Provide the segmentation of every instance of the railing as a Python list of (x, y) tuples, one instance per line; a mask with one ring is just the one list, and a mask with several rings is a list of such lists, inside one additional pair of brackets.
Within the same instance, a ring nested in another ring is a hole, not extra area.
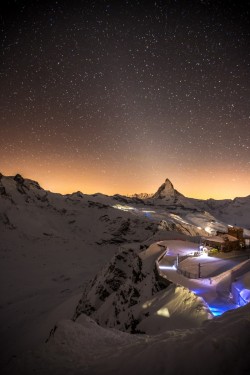
[(186, 270), (184, 270), (178, 267), (177, 269), (177, 273), (181, 274), (186, 277), (192, 279), (198, 279), (199, 277), (198, 273), (196, 274), (190, 272)]
[[(190, 279), (208, 278), (207, 277), (203, 275), (202, 277), (201, 272), (201, 267), (207, 263), (198, 263), (197, 268), (197, 272), (192, 272), (185, 270), (180, 267), (180, 264), (185, 260), (191, 256), (187, 255), (184, 255), (186, 256), (182, 256), (178, 257), (178, 264), (176, 264), (176, 268), (178, 273)], [(248, 271), (250, 271), (250, 259), (249, 259), (244, 262), (244, 263), (237, 266), (232, 270), (231, 277), (232, 280), (235, 279), (244, 273)], [(168, 248), (166, 248), (157, 259), (156, 262), (156, 267), (158, 275), (163, 279), (165, 278), (166, 279), (159, 266), (159, 264), (163, 257), (167, 254), (168, 250)], [(223, 262), (227, 259), (218, 259), (216, 260), (209, 263), (218, 263)], [(240, 258), (247, 257), (249, 257), (249, 253), (244, 255), (239, 255)]]
[[(158, 276), (159, 280), (163, 283), (167, 285), (169, 284), (169, 282), (165, 275), (161, 270), (159, 264), (160, 262), (167, 253), (168, 252), (168, 248), (166, 248), (162, 254), (158, 257), (155, 263), (156, 265), (156, 269)], [(188, 278), (193, 279), (197, 279), (199, 278), (199, 274), (198, 273), (196, 274), (183, 270), (177, 264), (177, 272), (183, 275)], [(186, 255), (178, 258), (179, 262), (180, 263), (189, 257), (190, 256)]]
[[(237, 304), (239, 306), (245, 306), (248, 302), (241, 296), (239, 290), (233, 287), (233, 280), (235, 276), (239, 276), (248, 271), (250, 267), (250, 260), (248, 260), (243, 263), (237, 266), (231, 271), (231, 275), (230, 280), (231, 278), (228, 289), (217, 291), (217, 294), (221, 297), (219, 298), (225, 300), (228, 302)], [(168, 251), (167, 247), (156, 260), (155, 265), (156, 272), (158, 279), (161, 283), (167, 287), (171, 282), (162, 272), (160, 268), (159, 264), (162, 259)], [(190, 279), (197, 279), (201, 278), (201, 268), (202, 264), (199, 264), (198, 269), (198, 273), (193, 273), (186, 270), (181, 269), (178, 264), (177, 269), (177, 273), (181, 274), (186, 277)], [(179, 264), (188, 257), (188, 256), (179, 257)], [(210, 281), (211, 284), (211, 278)]]
[[(190, 257), (190, 255), (186, 255), (178, 257), (178, 265), (176, 263), (176, 266), (177, 272), (183, 275), (188, 278), (192, 279), (196, 279), (200, 278), (199, 273), (195, 274), (187, 271), (186, 270), (182, 270), (179, 266), (179, 264), (185, 260), (186, 259)], [(158, 274), (160, 281), (167, 283), (166, 282), (167, 280), (165, 275), (162, 272), (159, 266), (159, 264), (160, 262), (167, 253), (168, 252), (168, 248), (166, 248), (162, 254), (158, 257), (155, 263), (156, 265), (157, 274)]]
[(156, 264), (157, 262), (159, 267), (159, 263), (167, 253), (168, 252), (168, 248), (165, 248), (164, 252), (157, 258), (156, 262)]
[(169, 286), (170, 282), (171, 283), (162, 272), (160, 268), (159, 263), (166, 254), (168, 252), (168, 248), (166, 248), (162, 254), (158, 257), (155, 263), (157, 276), (159, 281), (166, 286)]
[(192, 256), (188, 255), (185, 255), (183, 256), (179, 256), (178, 259), (179, 263), (183, 262), (185, 260), (190, 257)]
[[(181, 263), (185, 260), (193, 256), (188, 255), (185, 255), (183, 256), (178, 257), (177, 272), (188, 278), (192, 279), (196, 279), (200, 278), (200, 268), (199, 268), (199, 272), (195, 273), (190, 272), (186, 270), (184, 270), (180, 267), (180, 263)], [(200, 263), (199, 265), (198, 267), (200, 267)]]

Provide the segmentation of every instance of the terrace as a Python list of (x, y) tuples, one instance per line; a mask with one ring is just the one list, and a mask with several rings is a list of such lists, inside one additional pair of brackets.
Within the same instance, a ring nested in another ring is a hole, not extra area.
[[(248, 303), (248, 298), (245, 299), (241, 297), (244, 289), (244, 296), (248, 296), (248, 286), (242, 279), (250, 270), (249, 252), (245, 252), (241, 254), (238, 251), (236, 257), (232, 253), (230, 258), (226, 252), (224, 259), (220, 252), (220, 258), (208, 256), (208, 254), (199, 250), (199, 245), (188, 241), (173, 241), (161, 241), (156, 244), (165, 249), (164, 256), (160, 258), (158, 265), (158, 272), (161, 277), (166, 278), (175, 283), (184, 286), (203, 298), (207, 304), (211, 312), (215, 316), (220, 315), (226, 311), (237, 308), (242, 305)], [(238, 281), (237, 288), (233, 286), (234, 282)], [(233, 288), (234, 294), (232, 292)]]

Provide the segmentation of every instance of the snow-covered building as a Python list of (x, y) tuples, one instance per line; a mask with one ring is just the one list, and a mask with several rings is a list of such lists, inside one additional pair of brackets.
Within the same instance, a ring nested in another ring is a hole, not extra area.
[(228, 234), (221, 234), (218, 236), (214, 236), (205, 238), (204, 241), (206, 246), (210, 246), (216, 248), (220, 251), (227, 252), (237, 250), (241, 249), (240, 248), (240, 240), (237, 238)]
[(234, 237), (238, 239), (240, 241), (240, 245), (243, 246), (245, 246), (245, 242), (243, 234), (243, 228), (238, 227), (234, 226), (228, 226), (228, 233), (229, 235)]

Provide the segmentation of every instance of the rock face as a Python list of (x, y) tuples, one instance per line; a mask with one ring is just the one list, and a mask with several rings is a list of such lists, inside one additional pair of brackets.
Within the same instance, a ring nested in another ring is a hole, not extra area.
[(173, 199), (179, 197), (183, 197), (183, 195), (176, 190), (175, 190), (173, 185), (169, 179), (166, 179), (164, 183), (160, 186), (156, 193), (154, 194), (152, 198), (157, 199)]
[(146, 270), (139, 254), (134, 250), (130, 248), (128, 249), (123, 249), (115, 255), (112, 259), (95, 278), (92, 283), (85, 291), (77, 307), (74, 319), (76, 319), (83, 313), (92, 317), (102, 326), (115, 328), (132, 333), (142, 333), (137, 328), (138, 324), (149, 314), (142, 314), (142, 304), (160, 291), (166, 288), (157, 278), (154, 268), (154, 261), (152, 265), (152, 270)]
[[(139, 251), (128, 246), (121, 249), (86, 288), (76, 309), (73, 319), (77, 322), (83, 314), (88, 315), (97, 322), (100, 326), (118, 329), (125, 332), (134, 333), (158, 334), (164, 331), (164, 329), (175, 329), (180, 328), (180, 317), (182, 316), (186, 323), (186, 328), (193, 327), (193, 323), (198, 326), (205, 320), (208, 319), (209, 312), (204, 302), (201, 298), (196, 296), (189, 290), (171, 283), (169, 280), (160, 278), (158, 274), (155, 262), (162, 252), (162, 248), (157, 244), (153, 244), (145, 250)], [(164, 318), (164, 310), (169, 312), (168, 319)]]
[(24, 179), (20, 174), (16, 174), (14, 177), (14, 180), (19, 183), (22, 184), (24, 183)]
[(130, 197), (140, 199), (142, 200), (152, 198), (153, 194), (147, 193), (138, 193), (134, 194)]

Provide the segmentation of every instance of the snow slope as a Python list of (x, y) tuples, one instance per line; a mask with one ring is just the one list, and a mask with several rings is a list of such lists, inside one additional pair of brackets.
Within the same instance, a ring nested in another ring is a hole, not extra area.
[[(18, 176), (14, 177), (0, 177), (0, 231), (1, 235), (0, 248), (0, 301), (1, 339), (5, 344), (0, 353), (1, 361), (5, 361), (24, 350), (46, 339), (50, 328), (61, 315), (56, 317), (54, 312), (59, 306), (72, 298), (80, 298), (85, 283), (89, 281), (118, 249), (121, 243), (127, 242), (142, 241), (152, 236), (157, 229), (157, 225), (145, 217), (136, 217), (127, 212), (120, 211), (111, 207), (108, 202), (118, 202), (109, 197), (101, 196), (101, 203), (96, 196), (87, 196), (79, 192), (64, 196), (45, 191), (35, 182)], [(43, 331), (39, 328), (50, 315), (50, 322)]]
[(38, 351), (26, 354), (22, 361), (16, 361), (6, 374), (15, 372), (21, 374), (50, 374), (57, 375), (62, 374), (87, 375), (110, 374), (125, 375), (129, 374), (164, 375), (188, 374), (219, 375), (223, 374), (232, 375), (248, 374), (250, 370), (250, 358), (248, 354), (250, 347), (250, 304), (241, 308), (227, 312), (220, 317), (207, 321), (199, 328), (164, 331), (160, 334), (152, 336), (146, 335), (132, 335), (112, 329), (99, 326), (90, 318), (82, 314), (76, 323), (66, 319), (58, 323), (48, 343), (42, 345)]
[(218, 200), (211, 199), (203, 200), (186, 197), (177, 191), (169, 179), (167, 179), (159, 188), (156, 193), (151, 196), (147, 196), (144, 194), (138, 194), (133, 197), (129, 197), (115, 196), (122, 206), (127, 206), (133, 214), (143, 213), (153, 220), (164, 220), (170, 223), (180, 224), (181, 223), (196, 226), (196, 230), (200, 228), (204, 230), (207, 228), (209, 233), (216, 231), (227, 232), (227, 224), (242, 226), (245, 230), (245, 235), (250, 235), (250, 196), (232, 199)]
[(203, 300), (196, 296), (187, 289), (172, 284), (166, 279), (163, 285), (161, 278), (159, 279), (155, 266), (156, 260), (163, 251), (161, 246), (153, 245), (146, 250), (139, 252), (130, 247), (123, 249), (113, 257), (111, 261), (96, 277), (83, 294), (76, 311), (75, 318), (84, 313), (95, 319), (100, 325), (104, 326), (117, 328), (123, 331), (155, 334), (162, 332), (162, 330), (167, 329), (187, 328), (197, 326), (210, 317), (208, 309)]
[[(135, 330), (133, 335), (125, 333), (113, 328), (112, 313), (112, 304), (108, 304), (111, 322), (101, 322), (105, 327), (98, 325), (95, 321), (83, 314), (82, 310), (86, 308), (86, 299), (81, 301), (78, 307), (77, 320), (65, 320), (58, 322), (51, 332), (50, 339), (37, 350), (27, 353), (21, 358), (13, 362), (6, 370), (6, 374), (14, 373), (23, 374), (101, 374), (114, 374), (121, 375), (131, 373), (153, 374), (157, 375), (168, 374), (212, 374), (219, 375), (224, 373), (229, 375), (242, 374), (248, 374), (250, 370), (250, 358), (247, 353), (250, 348), (250, 304), (238, 309), (227, 312), (220, 317), (208, 320), (204, 319), (206, 311), (204, 303), (185, 288), (170, 284), (167, 288), (152, 292), (152, 297), (149, 299), (150, 287), (158, 285), (152, 268), (163, 250), (164, 244), (160, 243), (151, 246), (146, 250), (140, 252), (126, 250), (130, 253), (128, 261), (123, 261), (128, 258), (123, 250), (114, 258), (109, 267), (105, 267), (93, 282), (90, 288), (84, 294), (92, 303), (92, 307), (87, 312), (96, 317), (100, 307), (113, 295), (102, 292), (110, 287), (110, 280), (114, 281), (116, 295), (126, 281), (121, 273), (115, 271), (122, 267), (124, 272), (129, 279), (128, 266), (135, 262), (138, 266), (138, 257), (140, 257), (141, 271), (149, 276), (144, 289), (140, 283), (144, 278), (138, 279), (139, 274), (135, 275), (130, 282), (137, 286), (141, 293), (137, 298), (135, 306), (144, 308), (148, 316), (137, 325), (137, 330), (144, 328), (147, 334), (138, 334)], [(176, 328), (175, 322), (184, 322), (184, 315), (188, 318), (190, 327), (185, 326)], [(220, 284), (230, 272), (228, 271), (221, 276), (216, 278)], [(169, 241), (172, 251), (178, 241)], [(203, 314), (203, 318), (197, 325), (197, 318)], [(131, 295), (124, 296), (131, 302)], [(191, 247), (192, 243), (187, 243), (186, 249)], [(111, 273), (118, 276), (110, 279)], [(192, 313), (196, 325), (191, 321)], [(127, 304), (128, 317), (130, 312)], [(99, 291), (102, 284), (104, 289)]]
[(156, 205), (164, 205), (174, 210), (178, 209), (194, 211), (195, 213), (202, 212), (207, 212), (209, 213), (219, 220), (227, 224), (236, 225), (250, 229), (250, 195), (246, 197), (238, 197), (232, 200), (231, 199), (219, 200), (210, 199), (206, 200), (201, 200), (192, 198), (188, 198), (179, 193), (174, 187), (170, 180), (166, 178), (166, 180), (152, 197), (144, 200), (145, 203), (150, 203)]
[[(38, 183), (18, 175), (14, 177), (6, 177), (0, 174), (0, 231), (1, 235), (0, 248), (0, 299), (1, 340), (4, 344), (0, 351), (2, 364), (8, 361), (11, 367), (12, 360), (23, 352), (46, 340), (50, 330), (60, 319), (72, 317), (76, 304), (83, 292), (87, 290), (87, 299), (94, 300), (97, 319), (108, 319), (106, 326), (113, 327), (117, 325), (113, 300), (117, 303), (119, 310), (120, 328), (131, 332), (133, 318), (136, 322), (135, 329), (155, 335), (163, 329), (199, 326), (207, 314), (203, 304), (193, 293), (172, 284), (166, 289), (162, 289), (153, 271), (142, 271), (144, 277), (136, 282), (133, 278), (133, 270), (138, 273), (141, 255), (137, 255), (141, 244), (150, 244), (158, 240), (184, 238), (203, 235), (206, 228), (210, 230), (225, 230), (227, 223), (241, 224), (249, 229), (249, 197), (222, 201), (201, 201), (184, 197), (174, 189), (169, 181), (159, 193), (165, 196), (146, 199), (125, 197), (118, 195), (109, 197), (100, 193), (89, 196), (79, 192), (63, 196), (43, 190)], [(90, 280), (118, 250), (121, 245), (129, 250), (126, 244), (131, 244), (132, 251), (124, 263), (124, 271), (126, 275), (118, 289), (113, 291), (99, 306), (99, 293), (95, 296), (98, 285), (106, 285), (108, 279), (115, 279), (113, 271), (103, 269), (90, 289), (88, 285)], [(81, 313), (75, 323), (68, 321), (60, 324), (60, 328), (56, 332), (64, 337), (65, 341), (72, 340), (72, 353), (82, 356), (74, 346), (77, 339), (80, 346), (85, 345), (82, 337), (78, 340), (78, 333), (74, 329), (82, 322), (88, 327), (89, 337), (96, 344), (96, 331), (99, 327)], [(147, 346), (147, 340), (154, 342), (152, 338), (130, 335), (116, 331), (115, 336), (125, 344), (142, 342)], [(61, 344), (57, 347), (52, 338), (39, 355), (45, 361), (44, 366), (50, 366), (41, 353), (45, 350), (63, 352)], [(62, 362), (66, 367), (78, 372), (78, 364), (74, 362), (65, 364), (72, 359), (66, 349)], [(104, 349), (112, 355), (112, 344), (109, 339), (112, 329), (101, 328), (101, 332), (106, 336), (111, 348)], [(130, 316), (122, 311), (122, 290), (128, 298), (124, 305), (130, 312)], [(53, 370), (58, 366), (58, 373), (63, 373), (60, 361), (57, 365), (48, 353)], [(136, 297), (137, 304), (129, 306), (136, 293), (133, 288), (137, 289), (140, 295)], [(94, 362), (89, 358), (91, 370), (95, 373)], [(105, 362), (102, 350), (98, 355)], [(86, 355), (94, 355), (85, 348)], [(192, 303), (182, 304), (183, 299)], [(80, 359), (79, 366), (85, 366)], [(153, 263), (146, 261), (143, 265)]]

